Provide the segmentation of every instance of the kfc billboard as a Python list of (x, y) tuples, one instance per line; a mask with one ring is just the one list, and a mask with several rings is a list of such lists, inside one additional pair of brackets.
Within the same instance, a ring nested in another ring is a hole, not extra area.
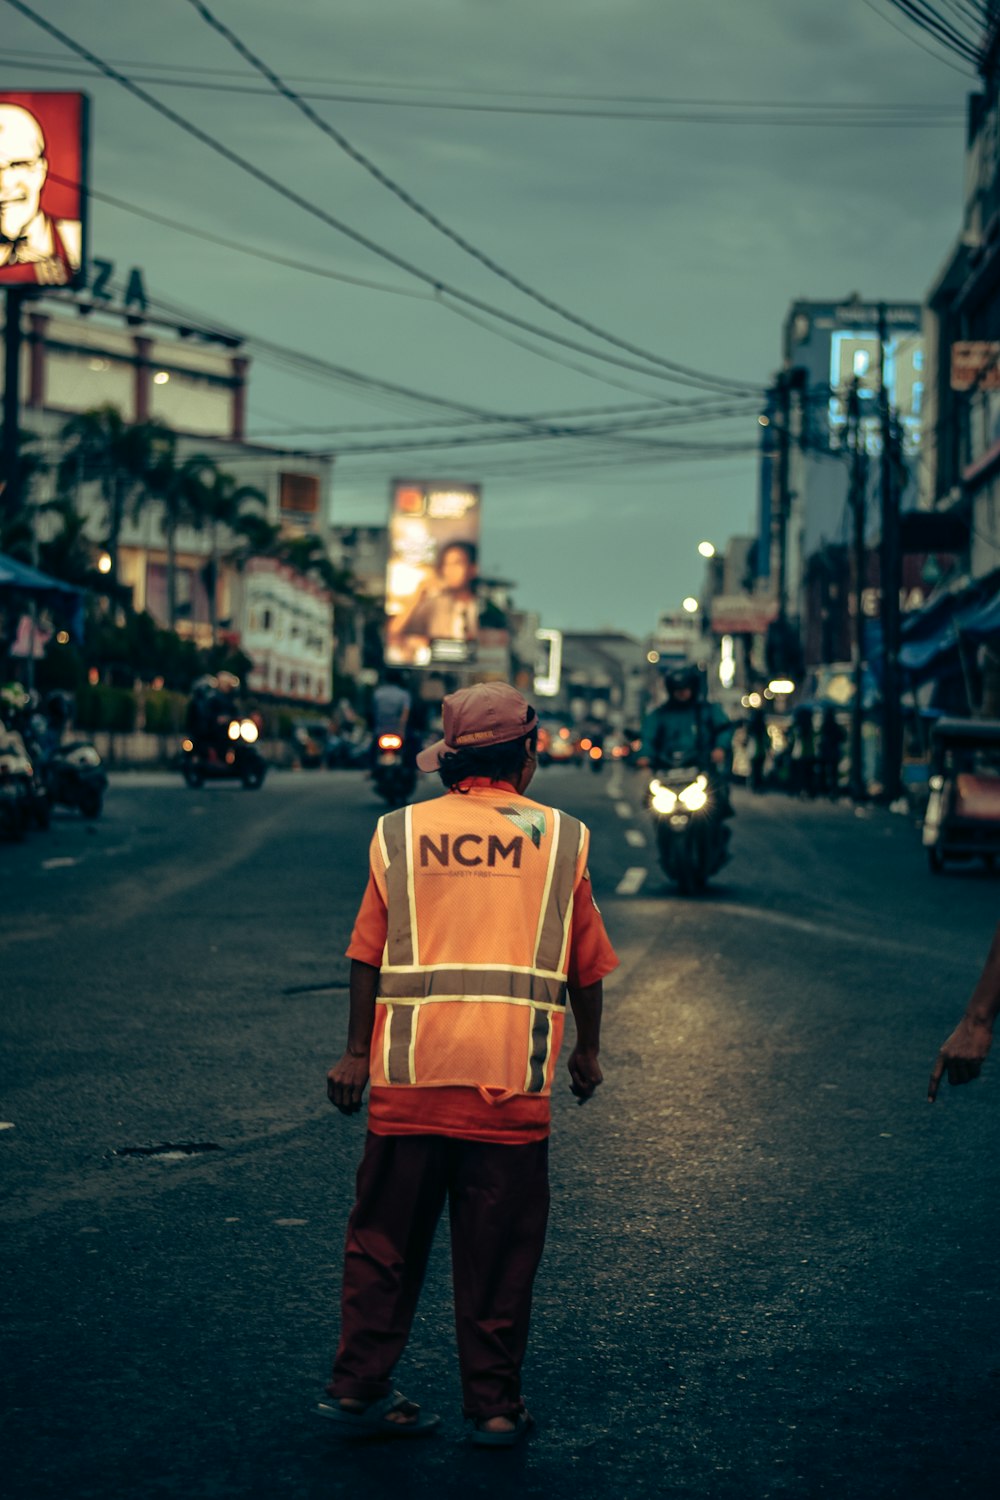
[(477, 587), (481, 489), (475, 485), (412, 481), (393, 483), (386, 595), (386, 662), (391, 665), (414, 666), (474, 662), (479, 634), (479, 610)]
[(84, 280), (86, 261), (88, 125), (89, 99), (79, 92), (4, 92), (0, 94), (0, 286), (23, 285), (68, 286)]

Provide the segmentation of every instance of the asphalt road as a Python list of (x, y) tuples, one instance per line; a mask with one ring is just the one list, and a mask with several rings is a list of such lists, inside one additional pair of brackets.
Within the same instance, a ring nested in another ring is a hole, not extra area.
[[(997, 920), (1000, 883), (978, 873), (931, 877), (908, 819), (848, 807), (739, 797), (731, 865), (705, 900), (680, 899), (658, 877), (631, 781), (553, 767), (532, 790), (591, 823), (593, 885), (623, 965), (607, 985), (604, 1089), (583, 1109), (561, 1090), (554, 1107), (552, 1227), (538, 1288), (526, 1387), (539, 1430), (517, 1453), (484, 1453), (465, 1446), (451, 1331), (446, 1234), (441, 1235), (399, 1386), (445, 1416), (441, 1434), (420, 1445), (350, 1447), (311, 1414), (334, 1344), (340, 1247), (365, 1125), (329, 1109), (323, 1083), (346, 1030), (346, 945), (377, 807), (364, 779), (350, 773), (273, 775), (259, 794), (221, 786), (192, 793), (166, 776), (119, 776), (97, 826), (65, 817), (21, 846), (0, 845), (0, 1078), (5, 1412), (0, 1485), (12, 1498), (227, 1497), (661, 1496), (724, 1500), (827, 1496), (860, 1500), (1000, 1495), (1000, 1059), (975, 1084), (924, 1102), (933, 1054), (963, 1007)], [(162, 1156), (115, 1152), (169, 1145), (207, 1148)]]

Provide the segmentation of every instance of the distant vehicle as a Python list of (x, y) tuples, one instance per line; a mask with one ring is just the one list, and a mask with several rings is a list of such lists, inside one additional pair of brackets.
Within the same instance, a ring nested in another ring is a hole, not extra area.
[(940, 719), (932, 730), (929, 796), (923, 824), (922, 840), (932, 873), (943, 873), (947, 861), (967, 861), (978, 857), (992, 870), (1000, 856), (1000, 720), (974, 720)]
[(567, 763), (576, 760), (581, 753), (573, 729), (568, 722), (557, 719), (545, 719), (539, 723), (538, 754), (538, 761), (541, 767), (556, 763)]
[(678, 751), (669, 758), (669, 763), (656, 770), (648, 785), (647, 800), (655, 821), (657, 853), (663, 873), (677, 885), (683, 895), (695, 895), (703, 893), (711, 876), (717, 873), (728, 857), (728, 830), (724, 823), (726, 801), (710, 766), (704, 769), (685, 751)]
[(412, 796), (416, 786), (417, 771), (413, 759), (406, 753), (403, 735), (393, 732), (384, 732), (378, 737), (372, 775), (374, 790), (393, 808), (401, 806)]
[(331, 734), (327, 741), (324, 757), (325, 764), (328, 769), (368, 769), (371, 763), (371, 734), (364, 730), (351, 733)]
[(295, 758), (303, 769), (317, 769), (326, 763), (327, 742), (329, 737), (327, 725), (317, 722), (295, 724), (291, 736)]
[(206, 780), (240, 780), (247, 790), (256, 790), (262, 786), (267, 772), (267, 764), (257, 747), (259, 727), (251, 717), (230, 720), (224, 742), (197, 740), (187, 736), (182, 742), (180, 757), (180, 768), (187, 785), (193, 789), (200, 788)]

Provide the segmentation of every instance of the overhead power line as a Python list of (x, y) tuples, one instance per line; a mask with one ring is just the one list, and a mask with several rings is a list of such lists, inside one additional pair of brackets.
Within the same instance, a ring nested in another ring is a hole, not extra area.
[[(476, 100), (488, 98), (610, 104), (627, 107), (734, 109), (816, 112), (814, 111), (890, 113), (954, 114), (954, 105), (919, 101), (782, 99), (716, 98), (697, 96), (627, 95), (576, 90), (501, 89), (488, 87), (478, 82), (474, 86), (451, 83), (422, 83), (410, 76), (404, 81), (306, 74), (288, 74), (287, 82), (299, 84), (319, 84), (329, 88), (360, 88), (436, 96), (473, 94)], [(259, 93), (258, 86), (246, 84), (245, 70), (200, 64), (160, 62), (147, 59), (107, 58), (114, 67), (132, 70), (134, 82), (212, 88), (214, 79), (232, 79), (239, 82), (241, 92), (248, 89)], [(61, 53), (47, 50), (4, 48), (2, 58), (37, 67), (78, 74), (80, 70), (66, 63)], [(304, 97), (323, 99), (331, 96), (303, 92)], [(383, 102), (381, 95), (372, 102)], [(143, 71), (151, 77), (139, 77)]]
[(741, 394), (761, 389), (746, 382), (707, 375), (656, 357), (655, 364), (639, 362), (590, 347), (514, 315), (443, 281), (341, 221), (320, 206), (272, 176), (149, 93), (21, 0), (4, 0), (7, 4), (163, 117), (221, 157), (307, 213), (437, 291), (498, 320), (585, 355), (646, 375), (697, 388)]
[[(150, 295), (150, 306), (197, 332), (237, 339), (256, 355), (311, 380), (323, 379), (351, 389), (355, 395), (383, 397), (454, 413), (462, 424), (477, 423), (527, 430), (543, 438), (558, 434), (551, 424), (573, 417), (593, 417), (603, 414), (617, 417), (661, 411), (668, 425), (703, 421), (735, 415), (754, 415), (758, 408), (757, 397), (725, 397), (706, 395), (681, 401), (676, 398), (662, 398), (657, 402), (631, 403), (608, 407), (565, 408), (557, 411), (534, 413), (502, 412), (454, 400), (373, 376), (244, 331), (171, 301)], [(442, 426), (442, 418), (427, 425)], [(314, 435), (329, 435), (323, 428)], [(286, 431), (278, 436), (293, 435)]]
[(732, 388), (746, 385), (717, 377), (662, 357), (605, 330), (544, 294), (507, 269), (449, 225), (362, 152), (338, 129), (320, 115), (204, 4), (204, 0), (187, 0), (210, 28), (214, 30), (283, 97), (344, 153), (408, 208), (486, 269), (548, 311), (592, 335), (649, 363), (699, 381)]
[[(964, 122), (964, 112), (955, 106), (855, 101), (770, 101), (667, 98), (644, 103), (641, 99), (622, 99), (617, 106), (494, 102), (479, 99), (469, 100), (359, 93), (359, 85), (346, 84), (349, 91), (300, 89), (300, 98), (312, 102), (507, 116), (717, 126), (742, 126), (846, 128), (951, 128)], [(155, 65), (139, 62), (130, 76), (135, 83), (240, 97), (273, 97), (274, 89), (253, 83), (216, 81), (209, 77), (175, 77), (154, 71)], [(85, 70), (71, 64), (18, 62), (18, 53), (5, 50), (0, 58), (26, 68), (63, 76), (80, 77)], [(535, 98), (560, 97), (541, 94)]]
[[(906, 18), (912, 28), (927, 37), (934, 45), (973, 67), (978, 72), (983, 72), (996, 45), (1000, 10), (995, 0), (930, 0), (887, 0), (888, 4)], [(871, 0), (866, 0), (871, 9), (877, 9)]]

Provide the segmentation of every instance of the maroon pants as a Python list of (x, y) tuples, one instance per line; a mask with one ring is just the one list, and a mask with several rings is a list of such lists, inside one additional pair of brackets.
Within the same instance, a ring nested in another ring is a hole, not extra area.
[(338, 1398), (376, 1400), (392, 1391), (392, 1372), (407, 1343), (434, 1234), (446, 1197), (449, 1205), (456, 1328), (465, 1415), (475, 1420), (516, 1415), (521, 1403), (520, 1374), (527, 1343), (533, 1283), (544, 1245), (549, 1200), (547, 1140), (516, 1146), (472, 1142), (439, 1136), (380, 1136), (369, 1133), (357, 1177), (357, 1199), (349, 1220), (345, 1250), (341, 1336), (327, 1393)]

